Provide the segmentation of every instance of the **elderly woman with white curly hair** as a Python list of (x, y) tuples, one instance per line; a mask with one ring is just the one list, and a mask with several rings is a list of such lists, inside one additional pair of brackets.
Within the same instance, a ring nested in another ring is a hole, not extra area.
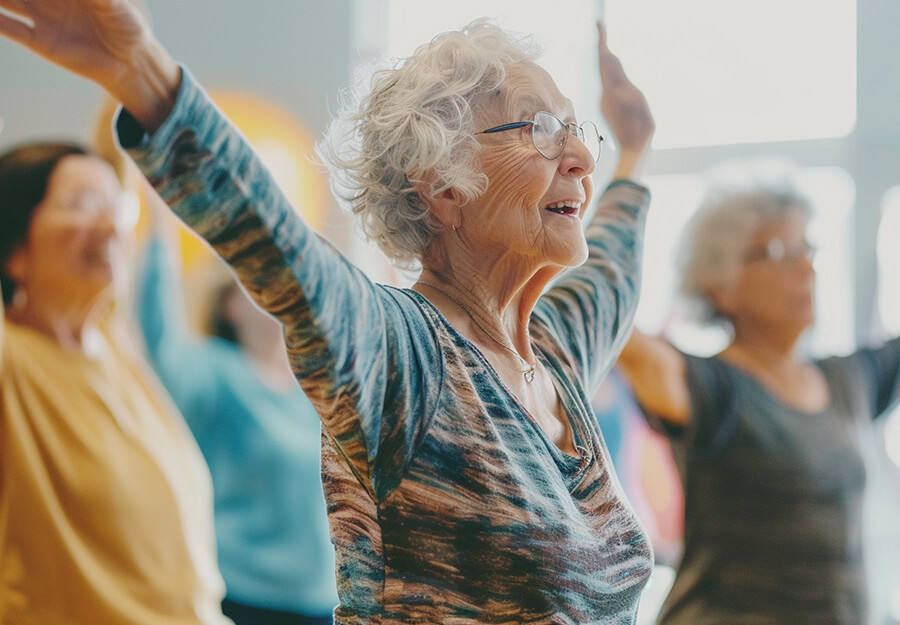
[(724, 322), (733, 334), (730, 345), (711, 359), (684, 354), (664, 340), (635, 331), (618, 361), (650, 421), (670, 438), (685, 493), (684, 552), (659, 622), (666, 625), (789, 623), (793, 625), (859, 625), (867, 622), (867, 586), (864, 576), (861, 515), (865, 473), (859, 433), (871, 433), (873, 421), (887, 411), (900, 394), (900, 338), (844, 356), (812, 361), (802, 352), (801, 337), (814, 321), (814, 250), (806, 237), (812, 206), (790, 181), (761, 178), (738, 184), (714, 184), (684, 232), (679, 253), (680, 292), (695, 304), (703, 322)]
[(600, 30), (599, 65), (604, 88), (601, 106), (620, 146), (618, 167), (584, 233), (582, 219), (588, 210), (601, 139), (592, 123), (576, 123), (572, 104), (536, 62), (532, 44), (483, 21), (438, 37), (403, 63), (374, 77), (370, 91), (346, 116), (353, 133), (337, 122), (335, 140), (322, 146), (338, 177), (336, 187), (384, 250), (401, 263), (422, 265), (421, 277), (411, 290), (375, 285), (301, 222), (248, 146), (207, 99), (190, 75), (172, 60), (128, 1), (0, 0), (0, 5), (31, 20), (33, 27), (2, 17), (0, 31), (60, 65), (98, 82), (125, 105), (117, 124), (119, 139), (172, 209), (228, 262), (256, 301), (282, 322), (292, 368), (323, 421), (323, 477), (337, 559), (340, 604), (334, 615), (338, 623), (631, 623), (653, 559), (646, 535), (620, 490), (588, 400), (613, 362), (631, 323), (638, 292), (638, 266), (648, 192), (629, 180), (650, 142), (654, 124), (642, 94), (628, 81)]

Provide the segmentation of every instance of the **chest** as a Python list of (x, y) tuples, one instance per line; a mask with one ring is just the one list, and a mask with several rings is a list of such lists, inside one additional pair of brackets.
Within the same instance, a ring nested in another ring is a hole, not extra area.
[[(642, 525), (625, 500), (602, 443), (597, 437), (585, 438), (576, 429), (579, 457), (565, 454), (548, 441), (535, 424), (522, 420), (489, 402), (480, 406), (469, 405), (456, 413), (449, 405), (435, 421), (399, 487), (380, 507), (382, 540), (388, 578), (405, 579), (408, 574), (442, 588), (464, 581), (461, 593), (502, 604), (521, 606), (525, 600), (550, 611), (573, 605), (589, 606), (587, 614), (610, 609), (606, 602), (624, 605), (636, 600), (652, 566), (652, 551)], [(398, 596), (410, 590), (409, 584), (397, 582)]]
[(61, 500), (78, 501), (79, 509), (133, 509), (135, 518), (157, 518), (157, 510), (173, 508), (179, 495), (187, 499), (202, 499), (208, 488), (208, 476), (197, 448), (185, 426), (177, 420), (170, 407), (145, 386), (128, 364), (117, 359), (87, 364), (73, 361), (68, 368), (57, 361), (36, 357), (31, 359), (24, 357), (17, 358), (4, 372), (2, 397), (5, 429), (4, 444), (8, 445), (9, 461), (21, 466), (26, 481), (38, 490), (49, 484)]
[(860, 433), (850, 412), (851, 408), (840, 401), (826, 403), (826, 410), (814, 413), (804, 412), (785, 405), (779, 399), (739, 384), (728, 413), (722, 416), (721, 435), (729, 434), (727, 443), (714, 461), (723, 476), (734, 476), (746, 487), (761, 493), (780, 493), (791, 497), (837, 500), (860, 493), (865, 483), (865, 469), (860, 447)]
[(827, 381), (821, 371), (812, 364), (789, 372), (774, 372), (763, 369), (754, 370), (753, 374), (759, 382), (761, 386), (786, 407), (799, 412), (812, 414), (827, 411), (831, 399)]

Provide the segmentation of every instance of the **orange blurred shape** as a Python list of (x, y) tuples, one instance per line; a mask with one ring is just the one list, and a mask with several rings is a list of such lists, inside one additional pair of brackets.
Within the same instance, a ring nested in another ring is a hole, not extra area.
[[(210, 94), (214, 102), (243, 134), (272, 174), (279, 187), (297, 211), (313, 229), (319, 230), (324, 222), (328, 205), (327, 184), (324, 174), (313, 164), (314, 140), (309, 132), (289, 110), (257, 95), (238, 91), (212, 90)], [(184, 269), (188, 272), (208, 262), (213, 254), (200, 239), (182, 227), (180, 231), (181, 256)], [(139, 236), (147, 230), (143, 218), (138, 225)], [(146, 207), (146, 187), (142, 186), (141, 206)]]

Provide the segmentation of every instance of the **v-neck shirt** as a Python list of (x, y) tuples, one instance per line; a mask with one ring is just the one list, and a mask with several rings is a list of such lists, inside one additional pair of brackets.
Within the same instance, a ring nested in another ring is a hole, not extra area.
[(585, 232), (590, 256), (585, 265), (566, 272), (537, 302), (530, 324), (531, 338), (559, 389), (581, 451), (576, 458), (560, 451), (533, 422), (473, 346), (452, 329), (432, 305), (414, 291), (375, 284), (302, 221), (247, 144), (213, 105), (185, 70), (173, 113), (150, 137), (125, 112), (118, 118), (119, 137), (157, 191), (189, 226), (206, 239), (233, 269), (252, 297), (284, 324), (288, 355), (297, 378), (323, 421), (323, 480), (332, 538), (336, 549), (339, 606), (335, 612), (336, 623), (505, 623), (626, 624), (634, 622), (640, 593), (652, 569), (652, 551), (643, 528), (623, 495), (590, 409), (589, 397), (611, 366), (629, 331), (637, 301), (642, 235), (649, 194), (643, 186), (618, 180), (607, 188)]

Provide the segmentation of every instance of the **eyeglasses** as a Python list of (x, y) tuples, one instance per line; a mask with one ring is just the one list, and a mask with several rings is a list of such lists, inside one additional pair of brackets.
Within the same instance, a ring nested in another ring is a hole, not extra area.
[(744, 254), (742, 259), (745, 264), (752, 263), (765, 260), (781, 264), (788, 264), (796, 261), (802, 259), (813, 261), (817, 250), (807, 242), (795, 245), (787, 245), (781, 238), (771, 238), (765, 246), (761, 246), (749, 249)]
[(103, 214), (110, 214), (113, 218), (117, 229), (122, 232), (128, 232), (136, 226), (140, 213), (140, 203), (136, 194), (129, 191), (123, 191), (118, 193), (111, 199), (105, 195), (91, 191), (87, 191), (73, 195), (58, 204), (67, 212), (88, 218), (95, 218)]
[(596, 163), (599, 159), (603, 139), (594, 123), (589, 121), (578, 124), (574, 122), (564, 122), (550, 112), (540, 111), (535, 114), (533, 120), (508, 123), (481, 131), (475, 134), (490, 134), (530, 126), (532, 143), (536, 149), (545, 159), (552, 160), (558, 158), (563, 154), (570, 134), (574, 134), (587, 148)]

